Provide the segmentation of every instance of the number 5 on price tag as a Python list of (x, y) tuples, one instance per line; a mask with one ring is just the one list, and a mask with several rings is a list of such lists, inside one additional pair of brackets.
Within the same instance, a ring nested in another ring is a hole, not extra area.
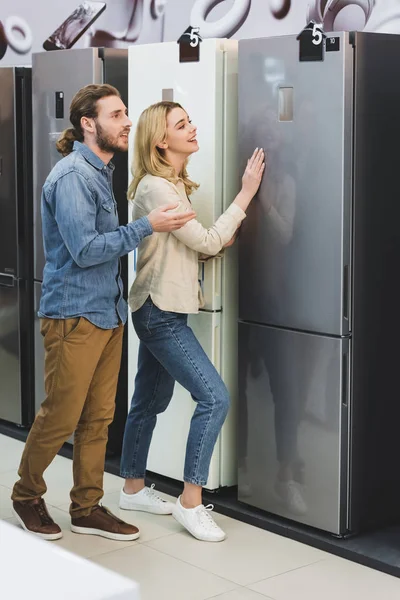
[(322, 43), (323, 39), (323, 34), (320, 28), (314, 23), (312, 35), (313, 39), (312, 42), (314, 45), (318, 45)]
[(193, 27), (190, 33), (190, 45), (193, 47), (197, 47), (199, 43), (199, 33), (200, 29), (199, 27), (195, 27), (194, 29)]

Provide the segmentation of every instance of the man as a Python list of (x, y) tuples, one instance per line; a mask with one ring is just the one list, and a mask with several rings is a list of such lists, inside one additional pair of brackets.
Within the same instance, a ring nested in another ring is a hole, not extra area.
[(110, 85), (89, 85), (79, 91), (71, 102), (70, 119), (73, 127), (64, 132), (57, 144), (58, 151), (64, 155), (48, 176), (42, 191), (42, 219), (44, 246), (46, 260), (39, 313), (45, 348), (45, 399), (28, 436), (18, 473), (20, 477), (12, 492), (13, 511), (23, 528), (45, 539), (54, 540), (62, 537), (62, 530), (51, 518), (42, 497), (46, 490), (43, 474), (65, 441), (75, 432), (73, 462), (74, 487), (71, 491), (71, 528), (74, 533), (93, 534), (116, 540), (133, 540), (139, 536), (139, 529), (120, 520), (99, 504), (102, 497), (105, 453), (109, 425), (113, 419), (116, 389), (121, 358), (123, 329), (127, 316), (127, 306), (122, 294), (122, 283), (119, 273), (119, 258), (136, 248), (141, 240), (154, 232), (168, 232), (178, 229), (195, 216), (193, 212), (182, 214), (168, 212), (177, 205), (167, 205), (126, 226), (119, 226), (116, 205), (112, 189), (112, 157), (116, 151), (127, 151), (129, 131), (132, 125), (118, 91)]

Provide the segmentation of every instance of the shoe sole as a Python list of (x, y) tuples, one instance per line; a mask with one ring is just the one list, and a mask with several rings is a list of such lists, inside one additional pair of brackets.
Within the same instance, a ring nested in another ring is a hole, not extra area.
[(104, 537), (104, 538), (116, 541), (133, 541), (139, 538), (140, 532), (133, 534), (119, 534), (98, 529), (90, 528), (75, 526), (71, 524), (71, 531), (76, 534), (93, 535)]
[(62, 531), (58, 533), (52, 534), (44, 534), (37, 532), (35, 532), (27, 528), (23, 521), (16, 511), (13, 508), (12, 511), (15, 517), (22, 528), (27, 532), (38, 537), (47, 541), (54, 541), (62, 538), (64, 536), (63, 535)]
[(226, 539), (226, 535), (225, 533), (223, 538), (215, 539), (207, 539), (199, 536), (194, 532), (190, 529), (187, 526), (173, 511), (172, 515), (177, 522), (182, 526), (194, 537), (198, 540), (200, 541), (216, 543), (217, 542), (221, 542), (225, 540)]
[(121, 502), (118, 507), (123, 510), (133, 511), (146, 512), (151, 514), (164, 515), (171, 515), (172, 513), (172, 508), (170, 512), (160, 512), (153, 510), (149, 507), (142, 506), (136, 507), (124, 505)]

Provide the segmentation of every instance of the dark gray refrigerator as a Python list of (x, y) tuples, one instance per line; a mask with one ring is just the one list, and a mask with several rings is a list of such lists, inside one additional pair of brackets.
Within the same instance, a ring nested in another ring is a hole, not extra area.
[[(128, 59), (127, 50), (121, 49), (87, 48), (35, 53), (32, 58), (33, 98), (33, 149), (34, 213), (34, 293), (35, 300), (34, 313), (35, 345), (35, 399), (37, 411), (44, 398), (44, 352), (38, 314), (44, 263), (44, 256), (41, 221), (41, 194), (43, 185), (52, 168), (63, 157), (56, 151), (56, 142), (63, 130), (71, 126), (69, 119), (69, 108), (73, 97), (78, 90), (86, 85), (93, 83), (99, 84), (106, 83), (113, 85), (118, 89), (126, 106), (128, 102)], [(109, 431), (108, 452), (119, 454), (122, 444), (122, 438), (127, 412), (127, 341), (124, 333), (123, 354), (118, 387), (114, 420)], [(128, 203), (126, 197), (128, 182), (127, 153), (116, 153), (113, 159), (115, 166), (113, 178), (113, 187), (121, 224), (126, 224), (128, 219)], [(127, 257), (120, 260), (120, 271), (124, 282), (125, 296), (127, 295)]]
[(250, 207), (240, 237), (239, 346), (239, 501), (340, 536), (399, 520), (400, 470), (396, 467), (400, 454), (400, 409), (398, 385), (398, 356), (400, 291), (396, 280), (400, 262), (400, 212), (399, 191), (400, 78), (396, 75), (400, 58), (400, 36), (365, 33), (335, 33), (320, 62), (299, 61), (299, 40), (294, 36), (239, 41), (239, 93), (240, 151), (242, 163), (256, 145), (265, 149), (268, 164), (259, 192)]
[(32, 144), (31, 69), (20, 67), (0, 67), (0, 74), (0, 419), (20, 425), (27, 426), (32, 422), (34, 410), (33, 393), (33, 338), (32, 317), (33, 291), (32, 202)]

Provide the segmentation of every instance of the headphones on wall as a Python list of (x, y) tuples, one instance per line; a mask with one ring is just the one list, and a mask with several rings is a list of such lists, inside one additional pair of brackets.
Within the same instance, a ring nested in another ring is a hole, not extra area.
[[(92, 34), (90, 44), (92, 46), (106, 45), (111, 47), (116, 43), (132, 43), (137, 41), (142, 31), (145, 11), (149, 8), (144, 6), (146, 0), (130, 0), (130, 16), (124, 29), (120, 30), (105, 31), (101, 29), (92, 30)], [(150, 0), (149, 6), (151, 16), (154, 21), (162, 19), (165, 13), (168, 0)]]
[[(231, 8), (223, 17), (216, 21), (208, 22), (207, 17), (214, 7), (224, 0), (196, 0), (191, 10), (190, 23), (194, 27), (199, 27), (201, 34), (205, 37), (230, 37), (242, 26), (250, 10), (251, 0), (235, 0)], [(375, 0), (315, 0), (307, 7), (307, 22), (312, 20), (323, 25), (325, 31), (335, 31), (334, 23), (340, 11), (349, 6), (358, 6), (362, 9), (363, 15), (359, 22), (353, 27), (358, 30), (363, 30), (370, 17), (375, 4)], [(286, 17), (291, 9), (292, 0), (269, 0), (269, 7), (272, 14), (275, 18), (280, 20)]]
[[(140, 35), (143, 22), (144, 4), (144, 0), (134, 0), (133, 5), (133, 10), (131, 18), (124, 36), (123, 35), (123, 40), (129, 42), (135, 42)], [(164, 15), (166, 8), (167, 0), (151, 0), (150, 7), (150, 11), (151, 15), (154, 20), (161, 19)]]
[(359, 6), (362, 10), (364, 15), (353, 29), (359, 30), (363, 30), (370, 17), (370, 16), (375, 4), (375, 0), (316, 0), (312, 5), (308, 4), (307, 18), (307, 22), (314, 21), (319, 24), (323, 24), (323, 29), (328, 32), (336, 30), (334, 24), (337, 17), (341, 10), (349, 6), (354, 5)]
[(235, 33), (244, 23), (248, 15), (251, 4), (251, 0), (234, 0), (233, 6), (230, 9), (223, 17), (216, 21), (210, 22), (206, 21), (207, 17), (214, 7), (224, 0), (196, 0), (192, 8), (190, 18), (190, 25), (193, 27), (199, 27), (201, 35), (207, 38), (220, 38), (229, 37)]
[(5, 19), (4, 24), (0, 21), (0, 60), (4, 55), (8, 46), (18, 54), (26, 54), (32, 49), (33, 38), (31, 30), (29, 26), (25, 20), (17, 16), (10, 16)]

